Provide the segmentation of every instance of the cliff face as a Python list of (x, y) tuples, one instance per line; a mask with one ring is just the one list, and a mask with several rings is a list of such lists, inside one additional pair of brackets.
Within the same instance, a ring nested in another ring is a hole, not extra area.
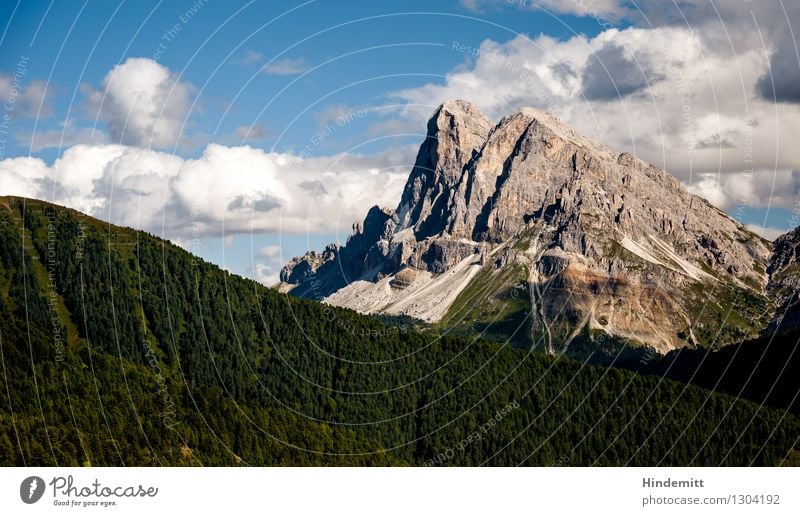
[(403, 314), (454, 327), (492, 332), (491, 325), (550, 351), (556, 351), (580, 334), (610, 335), (663, 351), (687, 345), (722, 345), (759, 332), (769, 318), (770, 304), (764, 296), (772, 251), (766, 242), (700, 198), (685, 191), (673, 176), (628, 154), (619, 154), (586, 138), (546, 112), (525, 108), (493, 124), (468, 102), (451, 100), (438, 108), (428, 123), (428, 132), (396, 210), (372, 208), (343, 248), (329, 247), (323, 257), (312, 253), (285, 266), (281, 278), (294, 294), (369, 312)]
[(774, 253), (768, 271), (770, 277), (768, 288), (771, 297), (777, 305), (775, 316), (770, 324), (770, 330), (782, 330), (800, 325), (800, 226), (794, 230), (783, 235), (774, 241), (773, 246)]

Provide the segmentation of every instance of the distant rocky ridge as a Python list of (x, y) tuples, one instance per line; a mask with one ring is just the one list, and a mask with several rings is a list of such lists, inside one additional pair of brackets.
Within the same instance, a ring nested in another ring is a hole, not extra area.
[(774, 253), (768, 270), (770, 277), (768, 289), (777, 306), (776, 315), (770, 326), (770, 330), (777, 330), (786, 329), (800, 325), (800, 226), (794, 230), (781, 236), (774, 241), (773, 246)]
[[(672, 175), (627, 153), (619, 154), (579, 134), (550, 114), (526, 107), (494, 124), (469, 102), (454, 100), (442, 104), (429, 120), (426, 134), (396, 210), (373, 207), (343, 246), (329, 245), (322, 254), (310, 253), (292, 260), (281, 272), (281, 290), (367, 313), (406, 315), (453, 329), (492, 333), (499, 327), (519, 341), (554, 353), (580, 335), (592, 339), (606, 335), (661, 351), (694, 345), (719, 346), (759, 333), (776, 313), (767, 291), (776, 287), (770, 280), (772, 249), (768, 243), (701, 198), (687, 192)], [(796, 287), (782, 281), (780, 288)]]

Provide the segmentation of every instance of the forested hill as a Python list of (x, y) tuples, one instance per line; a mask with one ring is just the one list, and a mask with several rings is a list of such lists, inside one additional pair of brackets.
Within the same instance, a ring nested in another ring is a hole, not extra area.
[(545, 356), (477, 340), (406, 332), (356, 313), (282, 295), (249, 280), (229, 274), (154, 236), (106, 224), (64, 208), (33, 200), (0, 198), (0, 352), (2, 359), (0, 418), (0, 465), (308, 465), (312, 464), (415, 465), (772, 465), (797, 463), (800, 420), (791, 414), (667, 380)]

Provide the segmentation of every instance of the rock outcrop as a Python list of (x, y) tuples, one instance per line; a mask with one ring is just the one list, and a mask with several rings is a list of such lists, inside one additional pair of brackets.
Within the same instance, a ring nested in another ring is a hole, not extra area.
[(800, 226), (776, 239), (773, 244), (774, 253), (768, 269), (769, 277), (768, 290), (777, 307), (774, 317), (770, 324), (769, 331), (784, 330), (800, 326)]
[[(464, 325), (486, 317), (509, 317), (510, 306), (523, 311), (530, 343), (555, 352), (587, 329), (664, 351), (687, 345), (722, 345), (758, 332), (764, 312), (750, 306), (766, 307), (767, 269), (772, 252), (768, 243), (699, 197), (688, 193), (672, 175), (627, 153), (620, 154), (582, 136), (550, 114), (526, 107), (493, 124), (471, 104), (458, 100), (445, 103), (436, 110), (396, 210), (372, 208), (344, 247), (293, 260), (283, 269), (281, 280), (296, 285), (291, 293), (369, 312), (410, 315), (431, 322)], [(520, 308), (518, 275), (526, 288), (527, 308)], [(714, 325), (726, 326), (726, 332), (712, 332)], [(738, 317), (731, 319), (727, 309), (735, 309)]]

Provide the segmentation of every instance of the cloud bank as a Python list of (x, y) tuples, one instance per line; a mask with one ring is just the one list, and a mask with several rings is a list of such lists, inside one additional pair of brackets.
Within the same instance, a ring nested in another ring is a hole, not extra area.
[(231, 147), (215, 144), (208, 145), (197, 159), (188, 159), (159, 151), (115, 144), (103, 145), (77, 145), (68, 149), (50, 166), (39, 158), (27, 157), (0, 160), (0, 190), (3, 194), (40, 198), (63, 204), (117, 224), (144, 229), (167, 238), (178, 240), (200, 236), (218, 236), (249, 232), (260, 233), (296, 232), (349, 234), (353, 223), (361, 220), (371, 205), (395, 206), (414, 156), (413, 148), (394, 149), (375, 155), (341, 154), (325, 157), (303, 158), (291, 154), (268, 152), (248, 146)]
[[(693, 28), (666, 22), (655, 28), (610, 28), (591, 38), (581, 35), (560, 41), (544, 35), (532, 38), (522, 34), (504, 43), (488, 40), (475, 42), (453, 41), (451, 51), (465, 54), (465, 63), (449, 72), (441, 82), (395, 91), (392, 95), (398, 102), (428, 110), (447, 99), (464, 98), (477, 104), (485, 113), (496, 120), (526, 105), (550, 111), (584, 134), (616, 150), (630, 152), (670, 172), (691, 188), (724, 209), (744, 201), (749, 206), (795, 207), (800, 201), (796, 176), (800, 166), (800, 147), (794, 143), (800, 131), (800, 104), (777, 104), (763, 92), (764, 74), (777, 55), (757, 45), (741, 45), (734, 51)], [(786, 86), (779, 101), (793, 98), (792, 90)], [(750, 190), (750, 196), (735, 195), (737, 188)]]

